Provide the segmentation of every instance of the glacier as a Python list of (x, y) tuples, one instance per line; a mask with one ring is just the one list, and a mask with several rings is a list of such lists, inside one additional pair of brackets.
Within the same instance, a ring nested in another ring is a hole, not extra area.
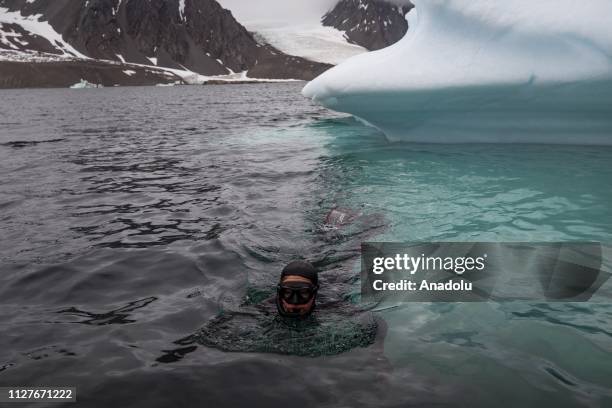
[(612, 11), (612, 0), (591, 0), (584, 2), (569, 0), (507, 0), (493, 2), (489, 0), (414, 0), (416, 7), (407, 16), (410, 28), (407, 34), (400, 42), (381, 50), (355, 56), (319, 76), (305, 86), (303, 95), (328, 108), (350, 114), (382, 131), (389, 140), (430, 143), (532, 143), (612, 145), (612, 25), (608, 22)]
[(334, 6), (337, 0), (259, 0), (255, 3), (242, 0), (219, 0), (220, 4), (231, 11), (236, 17), (249, 31), (253, 33), (260, 43), (269, 44), (287, 54), (301, 57), (314, 61), (336, 65), (353, 56), (367, 52), (367, 49), (348, 41), (344, 32), (331, 27), (323, 26), (321, 22), (322, 16)]

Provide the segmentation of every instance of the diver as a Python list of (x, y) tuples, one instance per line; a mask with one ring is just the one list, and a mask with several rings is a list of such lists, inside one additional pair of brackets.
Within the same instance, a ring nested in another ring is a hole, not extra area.
[(307, 318), (313, 311), (316, 305), (316, 296), (319, 288), (318, 283), (318, 274), (316, 269), (310, 262), (304, 261), (293, 261), (283, 268), (281, 274), (280, 281), (277, 287), (276, 304), (278, 312), (282, 317), (301, 318)]

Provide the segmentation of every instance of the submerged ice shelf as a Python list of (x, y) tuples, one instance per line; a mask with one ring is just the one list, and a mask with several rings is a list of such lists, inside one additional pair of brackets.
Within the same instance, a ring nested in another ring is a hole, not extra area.
[(520, 143), (612, 144), (612, 26), (607, 19), (612, 13), (612, 1), (594, 0), (578, 4), (569, 0), (543, 0), (536, 2), (517, 0), (494, 2), (483, 0), (415, 0), (416, 8), (408, 15), (410, 30), (400, 42), (379, 51), (356, 56), (322, 74), (304, 88), (303, 95), (331, 109), (352, 114), (383, 131), (390, 140), (443, 143), (477, 142)]

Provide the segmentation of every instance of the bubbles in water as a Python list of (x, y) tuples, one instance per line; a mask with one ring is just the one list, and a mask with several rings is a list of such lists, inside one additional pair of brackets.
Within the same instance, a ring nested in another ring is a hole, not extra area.
[(371, 314), (351, 315), (347, 313), (330, 313), (329, 311), (313, 315), (305, 320), (287, 319), (271, 313), (228, 312), (220, 314), (196, 334), (197, 341), (206, 346), (233, 352), (259, 352), (285, 354), (313, 357), (339, 354), (357, 347), (365, 347), (374, 343), (377, 330), (377, 323)]

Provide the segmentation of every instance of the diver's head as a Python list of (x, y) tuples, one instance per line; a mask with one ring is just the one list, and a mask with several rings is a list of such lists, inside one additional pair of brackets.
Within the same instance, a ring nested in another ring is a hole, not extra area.
[(277, 294), (276, 301), (279, 314), (286, 317), (299, 317), (303, 318), (309, 316), (315, 308), (315, 303), (318, 286), (318, 277), (317, 272), (313, 265), (306, 261), (293, 261), (286, 266), (282, 271), (280, 281), (277, 288)]

